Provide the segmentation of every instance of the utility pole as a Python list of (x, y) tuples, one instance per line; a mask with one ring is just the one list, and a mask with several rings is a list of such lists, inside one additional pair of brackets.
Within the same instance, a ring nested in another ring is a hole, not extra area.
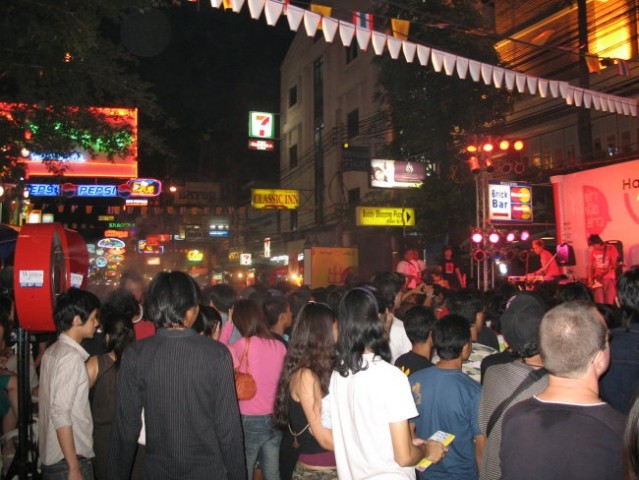
[[(579, 87), (586, 89), (590, 89), (590, 73), (587, 62), (587, 56), (589, 52), (588, 27), (588, 21), (587, 0), (577, 0), (578, 18), (578, 32), (580, 57), (578, 62), (579, 80)], [(577, 117), (578, 138), (580, 153), (577, 160), (583, 163), (587, 163), (591, 161), (593, 156), (592, 134), (590, 108), (579, 108), (577, 111)]]

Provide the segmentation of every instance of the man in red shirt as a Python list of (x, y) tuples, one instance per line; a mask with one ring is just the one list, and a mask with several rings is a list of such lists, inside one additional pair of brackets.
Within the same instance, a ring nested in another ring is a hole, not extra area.
[(537, 275), (541, 275), (545, 277), (550, 277), (555, 278), (561, 275), (560, 270), (555, 258), (556, 256), (549, 251), (545, 249), (544, 240), (538, 239), (532, 242), (532, 249), (535, 254), (539, 255), (541, 267), (534, 273)]
[(619, 255), (617, 249), (612, 245), (603, 242), (599, 235), (590, 235), (587, 242), (590, 250), (588, 265), (588, 285), (591, 289), (595, 303), (602, 303), (614, 305), (617, 293), (616, 288), (616, 270)]

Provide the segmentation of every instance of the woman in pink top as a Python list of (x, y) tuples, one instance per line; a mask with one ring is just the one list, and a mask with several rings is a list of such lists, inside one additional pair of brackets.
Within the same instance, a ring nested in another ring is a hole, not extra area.
[(278, 382), (287, 350), (281, 341), (275, 340), (269, 330), (268, 325), (258, 304), (251, 300), (240, 300), (230, 312), (230, 321), (224, 325), (220, 339), (221, 343), (227, 343), (235, 326), (243, 337), (228, 347), (232, 353), (235, 367), (238, 366), (248, 342), (247, 354), (241, 366), (241, 372), (249, 372), (254, 378), (257, 385), (257, 393), (251, 400), (238, 401), (244, 430), (245, 450), (248, 473), (248, 480), (252, 480), (254, 467), (259, 456), (260, 466), (265, 480), (280, 480), (279, 465), (279, 451), (281, 439), (281, 431), (274, 426), (273, 417), (275, 399)]

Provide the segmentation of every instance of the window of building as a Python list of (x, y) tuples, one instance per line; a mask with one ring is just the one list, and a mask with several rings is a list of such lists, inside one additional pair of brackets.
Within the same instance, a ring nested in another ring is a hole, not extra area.
[(291, 212), (290, 210), (290, 229), (291, 231), (295, 231), (299, 229), (298, 222), (298, 213), (296, 210), (292, 210)]
[(298, 99), (297, 84), (289, 89), (289, 99), (288, 104), (289, 108), (297, 104)]
[(347, 118), (347, 137), (349, 140), (359, 135), (359, 113), (358, 108), (348, 113)]
[(618, 153), (618, 149), (616, 143), (616, 136), (614, 135), (610, 135), (612, 136), (608, 136), (606, 141), (607, 143), (607, 147), (606, 152), (608, 156), (613, 156), (617, 154)]
[(360, 199), (360, 188), (354, 188), (348, 190), (348, 202), (349, 206), (354, 206), (358, 204)]
[(346, 54), (346, 63), (348, 64), (350, 63), (358, 57), (359, 48), (358, 47), (358, 43), (354, 38), (350, 46), (346, 47), (345, 46)]
[(603, 155), (602, 143), (600, 138), (596, 138), (595, 140), (594, 138), (593, 150), (593, 154), (595, 157), (599, 157)]
[(289, 147), (289, 164), (290, 168), (294, 168), (297, 167), (298, 163), (298, 148), (297, 144), (296, 144)]
[(631, 152), (632, 150), (630, 133), (629, 131), (625, 131), (621, 133), (621, 150), (623, 154), (627, 154)]

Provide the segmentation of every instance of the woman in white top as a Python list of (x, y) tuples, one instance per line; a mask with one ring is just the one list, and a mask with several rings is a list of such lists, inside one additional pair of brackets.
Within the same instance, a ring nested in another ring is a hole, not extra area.
[(386, 322), (388, 311), (381, 296), (371, 287), (357, 287), (346, 294), (339, 307), (338, 322), (337, 362), (329, 385), (331, 422), (338, 473), (340, 478), (359, 479), (415, 479), (415, 466), (424, 456), (437, 463), (445, 454), (447, 448), (437, 442), (412, 438), (408, 420), (418, 415), (406, 375), (389, 363), (390, 357)]

